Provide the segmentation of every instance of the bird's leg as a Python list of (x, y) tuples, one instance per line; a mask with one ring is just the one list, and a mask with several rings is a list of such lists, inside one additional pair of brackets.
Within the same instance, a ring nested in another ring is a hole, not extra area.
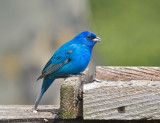
[(81, 73), (80, 72), (79, 77), (81, 82), (84, 83), (88, 80), (85, 79), (87, 78), (86, 75), (87, 74)]
[(69, 75), (69, 77), (73, 77), (77, 76), (81, 77), (79, 76), (85, 75), (85, 74), (81, 72), (81, 73), (75, 75), (71, 74), (73, 75)]
[(82, 73), (78, 73), (80, 74), (73, 75), (69, 74), (71, 75), (64, 75), (58, 76), (56, 77), (67, 79), (69, 77), (79, 77), (81, 82), (85, 82), (86, 80), (86, 74)]
[(75, 77), (79, 76), (79, 77), (84, 73), (79, 73), (81, 74), (72, 75), (74, 74), (70, 75), (68, 76), (70, 77)]
[(86, 75), (82, 72), (79, 74), (77, 74), (82, 76), (83, 75)]

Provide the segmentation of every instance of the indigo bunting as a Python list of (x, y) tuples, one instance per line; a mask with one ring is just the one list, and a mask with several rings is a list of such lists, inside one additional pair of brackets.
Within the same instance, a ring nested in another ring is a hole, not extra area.
[(75, 75), (80, 74), (80, 72), (84, 71), (89, 63), (91, 56), (92, 50), (97, 41), (101, 41), (101, 38), (97, 37), (93, 32), (88, 31), (84, 31), (79, 34), (71, 40), (66, 43), (59, 48), (53, 55), (45, 66), (40, 77), (36, 80), (43, 78), (43, 81), (40, 94), (37, 98), (35, 104), (35, 109), (37, 109), (37, 107), (43, 95), (56, 78), (65, 78), (69, 76), (70, 75)]

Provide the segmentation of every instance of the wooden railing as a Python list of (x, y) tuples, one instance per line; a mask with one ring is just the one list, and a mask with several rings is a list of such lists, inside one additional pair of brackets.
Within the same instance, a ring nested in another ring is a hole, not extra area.
[(34, 110), (34, 106), (25, 106), (21, 105), (17, 106), (13, 105), (0, 105), (0, 121), (45, 121), (43, 122), (51, 121), (57, 119), (71, 119), (98, 120), (130, 120), (137, 119), (135, 120), (150, 119), (160, 119), (160, 67), (113, 67), (97, 66), (96, 69), (95, 75), (89, 76), (88, 71), (85, 71), (85, 74), (79, 77), (79, 76), (70, 77), (65, 80), (61, 87), (60, 96), (60, 107), (56, 106), (39, 106), (37, 111)]

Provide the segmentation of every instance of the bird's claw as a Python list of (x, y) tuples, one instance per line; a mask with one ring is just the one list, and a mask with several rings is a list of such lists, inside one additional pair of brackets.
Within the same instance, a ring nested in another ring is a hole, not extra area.
[(102, 80), (100, 80), (96, 78), (95, 77), (93, 81), (100, 82)]

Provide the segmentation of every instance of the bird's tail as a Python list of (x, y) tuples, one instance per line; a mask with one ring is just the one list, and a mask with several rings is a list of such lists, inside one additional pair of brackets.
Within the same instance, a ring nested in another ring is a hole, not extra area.
[(43, 95), (52, 83), (55, 79), (55, 77), (54, 79), (51, 75), (47, 75), (49, 76), (44, 77), (42, 86), (40, 95), (38, 96), (35, 102), (35, 109), (37, 109), (39, 103)]

